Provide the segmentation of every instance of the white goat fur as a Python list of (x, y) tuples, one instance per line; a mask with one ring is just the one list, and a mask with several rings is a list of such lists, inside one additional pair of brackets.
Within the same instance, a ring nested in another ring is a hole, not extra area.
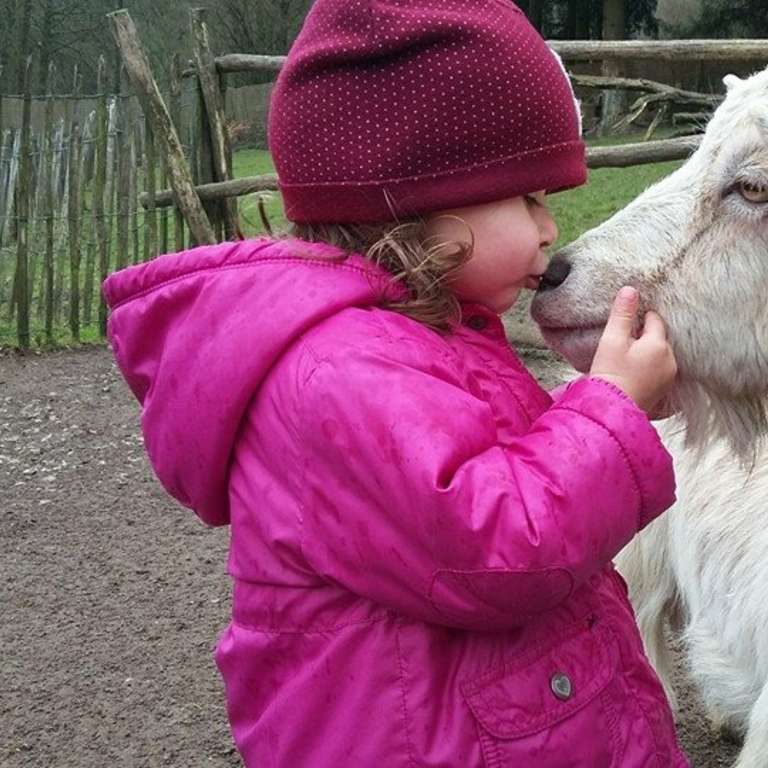
[(768, 452), (762, 442), (768, 423), (768, 202), (750, 201), (743, 191), (768, 190), (768, 69), (743, 81), (730, 75), (725, 81), (729, 94), (710, 122), (700, 148), (681, 169), (652, 187), (616, 215), (557, 254), (572, 264), (564, 284), (536, 296), (532, 310), (548, 341), (580, 370), (587, 370), (614, 294), (624, 283), (639, 287), (645, 308), (656, 308), (666, 321), (680, 369), (680, 379), (672, 398), (681, 415), (657, 425), (675, 459), (679, 502), (634, 539), (617, 561), (627, 579), (647, 650), (674, 704), (670, 654), (663, 636), (666, 622), (678, 633), (691, 676), (698, 685), (713, 722), (746, 733), (736, 768), (768, 767), (768, 494)]

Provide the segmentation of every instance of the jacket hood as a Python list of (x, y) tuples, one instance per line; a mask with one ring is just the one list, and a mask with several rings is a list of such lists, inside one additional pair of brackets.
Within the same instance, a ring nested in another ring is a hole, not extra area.
[(167, 491), (211, 526), (229, 523), (228, 476), (230, 458), (242, 417), (272, 366), (297, 339), (315, 325), (346, 308), (375, 306), (402, 296), (403, 289), (387, 273), (360, 256), (348, 255), (333, 247), (296, 241), (263, 239), (207, 246), (168, 256), (115, 273), (104, 282), (103, 291), (111, 310), (107, 335), (124, 378), (143, 407), (141, 420), (146, 449), (156, 474)]

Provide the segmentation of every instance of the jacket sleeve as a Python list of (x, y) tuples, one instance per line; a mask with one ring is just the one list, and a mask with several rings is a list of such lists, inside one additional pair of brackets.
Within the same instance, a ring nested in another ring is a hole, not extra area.
[(675, 501), (671, 459), (644, 413), (622, 392), (603, 380), (583, 378), (571, 383), (556, 403), (530, 426), (530, 430), (504, 445), (498, 443), (495, 419), (488, 403), (428, 364), (405, 363), (378, 350), (354, 352), (354, 361), (341, 354), (317, 363), (302, 389), (300, 432), (308, 462), (302, 470), (302, 551), (309, 565), (321, 575), (362, 596), (418, 619), (465, 628), (504, 629), (557, 606), (577, 587), (611, 560), (634, 534)]

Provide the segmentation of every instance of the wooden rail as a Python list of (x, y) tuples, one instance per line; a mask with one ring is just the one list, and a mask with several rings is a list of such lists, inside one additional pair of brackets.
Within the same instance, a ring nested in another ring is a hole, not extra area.
[[(768, 39), (753, 39), (749, 40), (669, 40), (659, 41), (637, 40), (603, 41), (549, 41), (549, 45), (566, 61), (592, 60), (623, 60), (656, 59), (680, 61), (751, 61), (768, 62)], [(274, 56), (239, 54), (230, 54), (215, 58), (216, 66), (220, 73), (253, 72), (278, 72), (283, 66), (286, 56)], [(185, 71), (185, 75), (190, 76), (195, 74), (194, 68)]]
[[(250, 177), (243, 177), (229, 181), (204, 184), (196, 186), (195, 190), (202, 201), (210, 201), (233, 197), (237, 197), (261, 191), (274, 191), (278, 190), (277, 177), (274, 173)], [(172, 190), (162, 190), (155, 195), (155, 206), (160, 207), (166, 207), (174, 205)], [(141, 195), (140, 200), (142, 206), (146, 207), (148, 203), (147, 195)]]
[(282, 67), (286, 57), (282, 56), (252, 55), (246, 54), (231, 54), (221, 56), (216, 58), (216, 65), (219, 71), (223, 73), (229, 73), (250, 71), (275, 72), (279, 71)]
[(768, 39), (753, 39), (749, 40), (667, 40), (659, 41), (637, 40), (603, 41), (550, 41), (550, 45), (563, 58), (570, 61), (612, 59), (658, 59), (680, 61), (768, 61)]
[(702, 140), (702, 136), (698, 135), (673, 139), (636, 143), (617, 146), (589, 148), (587, 152), (587, 164), (592, 169), (608, 167), (624, 167), (685, 159), (699, 146)]

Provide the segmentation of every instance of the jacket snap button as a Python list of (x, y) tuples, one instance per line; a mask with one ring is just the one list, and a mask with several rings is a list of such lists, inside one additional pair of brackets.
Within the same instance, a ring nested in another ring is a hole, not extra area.
[(478, 331), (482, 330), (486, 328), (488, 322), (486, 318), (480, 315), (476, 315), (471, 317), (467, 320), (467, 325), (472, 329)]
[(551, 687), (552, 691), (557, 698), (564, 701), (570, 698), (572, 693), (572, 685), (568, 676), (563, 673), (555, 673), (551, 679)]

